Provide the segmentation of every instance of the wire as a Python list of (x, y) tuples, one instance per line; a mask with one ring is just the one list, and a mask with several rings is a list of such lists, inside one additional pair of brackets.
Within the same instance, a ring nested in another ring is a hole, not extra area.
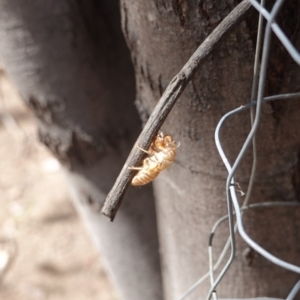
[[(262, 64), (261, 68), (258, 92), (258, 97), (256, 109), (256, 114), (253, 126), (232, 168), (228, 168), (228, 160), (227, 163), (227, 168), (229, 172), (226, 185), (228, 203), (231, 200), (235, 209), (238, 227), (238, 230), (243, 239), (255, 250), (263, 256), (275, 264), (284, 268), (292, 271), (300, 274), (300, 267), (294, 265), (286, 262), (276, 257), (268, 252), (252, 240), (245, 231), (243, 225), (241, 216), (240, 209), (236, 195), (234, 186), (232, 186), (233, 178), (234, 174), (244, 155), (250, 143), (258, 128), (260, 119), (262, 103), (263, 103), (263, 92), (266, 74), (268, 57), (269, 53), (271, 33), (271, 25), (273, 21), (280, 9), (283, 3), (283, 0), (278, 0), (274, 5), (267, 24), (266, 29), (264, 45), (262, 59)], [(229, 210), (229, 215), (232, 214)]]
[[(229, 163), (224, 153), (222, 154), (225, 158), (223, 161), (229, 173), (226, 184), (227, 204), (229, 214), (228, 215), (230, 236), (231, 240), (231, 250), (230, 257), (225, 266), (222, 270), (214, 283), (211, 287), (206, 299), (209, 300), (213, 291), (214, 291), (221, 280), (229, 268), (233, 261), (235, 254), (236, 249), (235, 247), (234, 224), (233, 226), (232, 207), (233, 199), (231, 199), (232, 196), (230, 192), (234, 184), (234, 180), (233, 176), (245, 153), (252, 140), (252, 139), (258, 128), (259, 123), (260, 119), (261, 108), (263, 97), (263, 90), (265, 81), (269, 51), (270, 46), (271, 32), (271, 24), (275, 18), (280, 9), (281, 5), (283, 4), (283, 0), (278, 0), (274, 5), (272, 10), (266, 27), (264, 39), (264, 44), (262, 58), (262, 62), (260, 73), (258, 92), (258, 97), (256, 109), (256, 114), (253, 126), (232, 168), (231, 168)], [(240, 233), (241, 230), (239, 224), (238, 215), (240, 212), (236, 212), (238, 227)]]
[(286, 299), (287, 300), (293, 300), (299, 291), (300, 289), (300, 279), (293, 288), (292, 290)]
[[(224, 123), (227, 118), (241, 112), (246, 110), (253, 106), (258, 102), (254, 101), (249, 103), (248, 103), (237, 108), (229, 112), (222, 117), (218, 124), (216, 128), (215, 135), (215, 141), (217, 148), (224, 163), (226, 166), (226, 160), (229, 167), (230, 167), (221, 145), (219, 135), (220, 130)], [(208, 272), (204, 275), (186, 290), (177, 300), (184, 300), (202, 284), (209, 277), (210, 273)], [(263, 100), (265, 102), (288, 99), (300, 98), (300, 92), (296, 93), (290, 93), (284, 94), (265, 97)], [(225, 255), (227, 250), (225, 246), (218, 260), (213, 269), (215, 271), (219, 266)], [(228, 217), (228, 215), (225, 216), (218, 220), (220, 221), (224, 218), (225, 221)], [(244, 210), (243, 206), (241, 209)]]
[[(264, 249), (248, 236), (244, 229), (242, 219), (243, 212), (248, 209), (263, 207), (267, 203), (256, 203), (248, 205), (252, 189), (254, 182), (256, 166), (256, 147), (255, 136), (260, 122), (261, 110), (263, 102), (283, 99), (300, 98), (300, 93), (289, 93), (281, 95), (276, 95), (268, 97), (263, 97), (268, 60), (269, 56), (271, 36), (272, 31), (274, 32), (288, 52), (297, 64), (300, 65), (300, 55), (298, 51), (289, 40), (275, 21), (276, 16), (282, 7), (284, 0), (277, 0), (274, 5), (270, 13), (264, 8), (264, 0), (261, 0), (261, 4), (254, 0), (249, 0), (252, 5), (260, 12), (258, 31), (251, 97), (251, 102), (233, 110), (222, 117), (215, 131), (215, 141), (220, 155), (229, 173), (226, 182), (226, 193), (228, 214), (219, 219), (212, 229), (209, 239), (209, 247), (208, 251), (209, 257), (209, 271), (190, 287), (178, 300), (182, 300), (192, 293), (196, 288), (208, 278), (210, 277), (211, 287), (205, 300), (209, 300), (213, 296), (215, 300), (217, 297), (216, 287), (226, 273), (234, 258), (235, 252), (235, 233), (237, 228), (242, 238), (255, 250), (267, 259), (277, 265), (300, 274), (300, 267), (294, 265), (286, 262), (276, 257)], [(220, 130), (225, 120), (229, 117), (250, 108), (250, 114), (252, 127), (232, 167), (230, 164), (222, 148), (219, 136)], [(253, 149), (253, 163), (251, 173), (244, 204), (240, 207), (237, 199), (235, 186), (234, 175), (242, 160), (247, 150), (252, 143)], [(230, 235), (215, 265), (213, 265), (213, 252), (212, 243), (215, 231), (219, 225), (228, 219)], [(261, 47), (262, 26), (263, 16), (267, 21), (264, 38), (262, 55), (259, 75), (258, 77), (259, 63), (259, 55)], [(230, 257), (221, 271), (218, 277), (214, 281), (214, 273), (221, 264), (229, 248), (231, 249)], [(287, 300), (292, 300), (296, 295), (300, 288), (300, 279), (290, 293)], [(273, 202), (265, 206), (300, 205), (297, 203), (283, 202)], [(233, 215), (236, 216), (237, 222), (235, 226), (233, 224)], [(254, 115), (253, 106), (256, 106), (256, 111)], [(273, 298), (254, 298), (257, 299), (275, 299)]]
[[(259, 14), (258, 29), (256, 46), (255, 57), (253, 75), (253, 81), (251, 93), (251, 101), (254, 102), (257, 96), (257, 88), (259, 76), (259, 55), (261, 51), (262, 38), (263, 18), (262, 14), (261, 13)], [(255, 173), (256, 173), (257, 159), (256, 142), (255, 135), (252, 140), (253, 154), (253, 161), (252, 168), (250, 176), (250, 178), (243, 206), (248, 204), (250, 199), (251, 194), (254, 183)], [(254, 110), (252, 106), (250, 109), (250, 113), (251, 127), (253, 127), (254, 117)], [(264, 7), (266, 1), (262, 0), (261, 1), (261, 6)]]
[[(293, 45), (286, 36), (280, 28), (277, 23), (273, 22), (274, 18), (272, 18), (271, 14), (255, 0), (249, 0), (250, 2), (254, 7), (256, 9), (262, 14), (269, 23), (272, 22), (271, 26), (274, 32), (281, 42), (286, 49), (297, 64), (300, 65), (300, 55), (296, 48)], [(278, 3), (279, 1), (275, 2)]]

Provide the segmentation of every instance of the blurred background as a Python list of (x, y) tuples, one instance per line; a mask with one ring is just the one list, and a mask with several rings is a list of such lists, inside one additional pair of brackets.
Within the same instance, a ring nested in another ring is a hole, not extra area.
[(0, 299), (21, 300), (29, 299), (33, 300), (44, 299), (88, 299), (117, 300), (116, 294), (112, 287), (97, 253), (86, 232), (70, 201), (59, 162), (50, 154), (46, 148), (37, 141), (34, 117), (20, 99), (17, 92), (2, 70), (0, 71), (0, 212)]

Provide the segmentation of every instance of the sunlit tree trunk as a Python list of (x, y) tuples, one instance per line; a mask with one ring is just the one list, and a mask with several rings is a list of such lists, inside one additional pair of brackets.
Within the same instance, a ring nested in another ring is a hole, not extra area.
[[(227, 213), (225, 191), (226, 171), (214, 144), (214, 131), (219, 120), (226, 112), (250, 101), (256, 36), (257, 13), (253, 11), (248, 18), (231, 34), (227, 37), (200, 68), (167, 119), (163, 129), (181, 143), (175, 163), (171, 168), (163, 172), (154, 183), (158, 218), (159, 235), (162, 257), (164, 290), (167, 299), (176, 299), (198, 279), (208, 271), (208, 238), (210, 230), (217, 219)], [(136, 105), (145, 122), (167, 85), (185, 63), (198, 46), (224, 17), (233, 9), (238, 1), (149, 1), (121, 0), (123, 30), (132, 56), (137, 82), (137, 94)], [(258, 167), (255, 187), (250, 202), (275, 201), (299, 201), (299, 128), (300, 99), (278, 102), (264, 106), (260, 128), (257, 138), (258, 150)], [(248, 246), (237, 235), (237, 252), (235, 261), (218, 288), (219, 296), (235, 298), (265, 296), (286, 297), (298, 276), (275, 266), (257, 254), (251, 263), (246, 255)], [(292, 263), (300, 264), (299, 248), (300, 234), (299, 209), (272, 208), (246, 213), (244, 219), (247, 230), (254, 239), (274, 254)], [(268, 73), (266, 95), (299, 91), (299, 69), (274, 37)], [(227, 121), (221, 133), (223, 146), (231, 162), (235, 159), (250, 129), (250, 116), (248, 112), (233, 117)], [(284, 5), (279, 20), (293, 42), (299, 45), (299, 1)], [(246, 191), (251, 169), (252, 155), (250, 150), (238, 171), (236, 178), (242, 189)], [(215, 257), (219, 254), (228, 236), (225, 222), (214, 238), (214, 249)], [(204, 299), (210, 286), (208, 282), (188, 299)]]

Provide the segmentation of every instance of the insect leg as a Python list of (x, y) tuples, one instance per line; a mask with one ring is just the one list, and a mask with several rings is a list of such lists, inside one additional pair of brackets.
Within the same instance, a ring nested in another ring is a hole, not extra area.
[(136, 146), (142, 151), (148, 154), (149, 155), (153, 155), (153, 153), (142, 148), (138, 145)]
[(141, 170), (144, 168), (142, 167), (128, 167), (129, 170)]

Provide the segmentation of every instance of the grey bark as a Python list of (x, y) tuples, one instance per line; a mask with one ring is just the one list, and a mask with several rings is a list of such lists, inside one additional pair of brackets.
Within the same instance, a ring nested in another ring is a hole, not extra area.
[[(213, 137), (216, 124), (226, 112), (249, 101), (250, 97), (255, 45), (255, 22), (258, 16), (253, 13), (235, 32), (231, 34), (209, 58), (195, 76), (172, 111), (162, 129), (182, 143), (173, 167), (165, 171), (154, 182), (162, 258), (164, 290), (167, 299), (175, 299), (208, 270), (208, 257), (207, 253), (208, 235), (212, 226), (217, 219), (226, 213), (225, 192), (226, 173), (215, 147)], [(137, 84), (137, 98), (136, 103), (143, 120), (147, 119), (168, 83), (181, 68), (195, 49), (236, 4), (236, 1), (149, 1), (121, 0), (123, 30), (132, 55)], [(300, 103), (296, 101), (281, 101), (274, 104), (266, 104), (257, 140), (258, 148), (258, 166), (255, 189), (251, 198), (253, 202), (272, 201), (299, 201), (299, 126), (295, 126), (299, 117)], [(251, 266), (244, 261), (242, 254), (247, 246), (238, 236), (237, 241), (238, 249), (235, 262), (218, 289), (220, 297), (235, 298), (263, 296), (285, 298), (296, 281), (297, 275), (278, 268), (257, 254)], [(247, 230), (256, 241), (274, 254), (299, 266), (300, 210), (280, 209), (248, 212), (244, 219)], [(299, 69), (274, 38), (268, 72), (266, 95), (270, 95), (299, 90)], [(246, 113), (230, 119), (222, 131), (222, 141), (229, 159), (233, 162), (250, 128), (250, 117)], [(284, 5), (279, 21), (294, 43), (299, 46), (299, 1)], [(240, 168), (236, 177), (243, 190), (247, 189), (251, 165), (251, 152), (249, 152)], [(223, 227), (215, 238), (216, 255), (220, 252), (229, 232)], [(204, 299), (209, 287), (207, 283), (189, 299)]]
[(0, 0), (0, 60), (24, 99), (32, 109), (37, 117), (39, 129), (39, 138), (65, 166), (66, 172), (72, 195), (72, 199), (82, 216), (94, 240), (104, 257), (120, 294), (121, 299), (161, 299), (161, 283), (155, 211), (151, 187), (141, 190), (132, 191), (118, 219), (114, 224), (110, 224), (98, 211), (103, 201), (125, 159), (141, 125), (133, 103), (135, 91), (134, 76), (129, 54), (121, 30), (118, 1), (82, 1), (68, 0), (56, 2), (50, 1), (36, 1)]
[[(138, 133), (140, 126), (131, 101), (134, 96), (134, 85), (130, 63), (117, 26), (119, 18), (116, 1), (36, 1), (0, 0), (0, 60), (23, 96), (39, 118), (39, 137), (65, 165), (74, 203), (83, 217), (97, 245), (106, 258), (107, 263), (123, 299), (162, 299), (161, 294), (154, 208), (148, 189), (131, 188), (115, 222), (111, 224), (98, 214), (101, 203), (116, 177)], [(175, 164), (160, 175), (155, 182), (165, 298), (175, 299), (208, 270), (207, 253), (208, 234), (214, 222), (226, 212), (224, 185), (226, 173), (213, 142), (213, 131), (221, 116), (227, 111), (248, 101), (250, 95), (255, 35), (255, 19), (252, 14), (210, 57), (196, 75), (162, 128), (182, 143)], [(130, 49), (135, 70), (137, 90), (136, 103), (142, 119), (146, 120), (166, 86), (208, 34), (235, 5), (235, 1), (195, 1), (187, 0), (159, 1), (121, 0), (123, 30)], [(299, 118), (299, 103), (295, 101), (283, 101), (264, 106), (263, 119), (258, 137), (259, 166), (253, 201), (300, 201), (300, 163), (299, 126), (295, 126)], [(296, 281), (297, 275), (276, 268), (257, 254), (251, 266), (246, 264), (242, 254), (247, 245), (238, 239), (238, 251), (235, 263), (218, 290), (220, 297), (235, 298), (262, 296), (285, 298)], [(282, 209), (250, 212), (245, 215), (246, 228), (257, 241), (277, 256), (299, 265), (300, 215), (298, 210)], [(275, 40), (270, 62), (266, 95), (299, 90), (299, 71)], [(222, 140), (230, 160), (234, 159), (249, 129), (248, 114), (231, 118), (223, 131)], [(299, 0), (285, 5), (281, 18), (286, 32), (299, 49)], [(241, 167), (237, 178), (242, 188), (246, 191), (251, 165), (251, 152)], [(218, 253), (228, 233), (223, 227), (217, 234), (214, 244)], [(190, 299), (203, 298), (208, 289), (208, 283)]]

